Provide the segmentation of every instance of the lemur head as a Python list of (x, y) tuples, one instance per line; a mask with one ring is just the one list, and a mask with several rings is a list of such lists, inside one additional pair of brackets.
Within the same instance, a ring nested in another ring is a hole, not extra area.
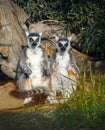
[(63, 53), (70, 50), (71, 48), (70, 41), (71, 43), (71, 37), (69, 38), (63, 37), (59, 37), (55, 36), (56, 42), (56, 48), (57, 52), (59, 52)]
[(29, 48), (34, 49), (39, 46), (40, 46), (41, 41), (41, 37), (42, 33), (32, 33), (26, 32), (27, 39), (28, 45)]

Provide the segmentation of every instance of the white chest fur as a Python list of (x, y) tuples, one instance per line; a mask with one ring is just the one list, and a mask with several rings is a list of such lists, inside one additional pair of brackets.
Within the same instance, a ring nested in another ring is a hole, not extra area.
[(27, 62), (28, 66), (32, 71), (31, 77), (33, 77), (33, 75), (36, 79), (40, 80), (40, 79), (42, 75), (42, 64), (41, 66), (42, 62), (42, 59), (43, 53), (41, 49), (42, 48), (36, 48), (35, 50), (29, 49), (27, 51), (27, 55), (28, 59)]
[(64, 55), (60, 55), (59, 52), (56, 56), (55, 66), (59, 73), (63, 74), (67, 73), (67, 69), (69, 65), (70, 61), (70, 58), (68, 53), (64, 53)]
[(35, 50), (32, 49), (28, 49), (27, 52), (28, 61), (31, 67), (33, 67), (39, 65), (40, 65), (42, 58), (43, 53), (41, 49), (42, 48), (36, 48)]

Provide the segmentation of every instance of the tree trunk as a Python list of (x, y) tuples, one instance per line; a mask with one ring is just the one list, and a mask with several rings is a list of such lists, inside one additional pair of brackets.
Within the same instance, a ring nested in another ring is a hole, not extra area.
[(11, 1), (9, 0), (0, 0), (0, 52), (2, 55), (7, 57), (7, 60), (4, 60), (1, 55), (0, 60), (1, 70), (8, 76), (12, 78), (15, 78), (15, 73), (17, 64), (21, 51), (21, 45), (24, 45), (26, 42), (25, 36), (22, 27), (24, 23), (28, 17), (24, 12), (24, 11)]

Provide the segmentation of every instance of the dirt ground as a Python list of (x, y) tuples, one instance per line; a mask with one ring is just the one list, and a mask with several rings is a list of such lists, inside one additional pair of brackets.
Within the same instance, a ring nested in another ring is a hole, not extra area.
[(16, 90), (16, 86), (14, 82), (13, 81), (10, 81), (6, 82), (0, 83), (0, 110), (12, 109), (21, 107), (23, 103), (23, 99), (17, 98), (14, 97), (16, 96), (12, 96), (11, 93), (13, 90)]

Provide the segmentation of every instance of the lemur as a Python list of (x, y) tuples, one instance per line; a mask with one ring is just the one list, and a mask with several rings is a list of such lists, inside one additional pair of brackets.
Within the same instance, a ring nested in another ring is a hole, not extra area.
[(58, 100), (56, 98), (57, 93), (61, 93), (62, 97), (63, 98), (59, 101), (62, 103), (63, 103), (69, 99), (71, 95), (72, 92), (76, 90), (77, 86), (77, 79), (79, 76), (79, 69), (77, 65), (76, 66), (76, 61), (72, 53), (71, 49), (72, 49), (70, 44), (71, 42), (71, 37), (69, 38), (55, 36), (56, 42), (56, 48), (52, 56), (51, 61), (51, 67), (52, 71), (51, 78), (51, 83), (50, 87), (52, 92), (51, 93), (49, 97), (48, 98), (48, 99), (51, 104), (56, 103), (58, 103)]
[(41, 33), (34, 33), (26, 32), (27, 42), (27, 46), (23, 48), (22, 55), (21, 54), (20, 59), (17, 68), (17, 75), (16, 77), (17, 81), (18, 89), (21, 95), (22, 94), (26, 94), (26, 97), (24, 101), (24, 104), (26, 104), (32, 101), (32, 98), (34, 94), (40, 92), (40, 93), (43, 92), (47, 93), (49, 90), (48, 91), (49, 84), (49, 80), (50, 70), (48, 60), (48, 58), (43, 48), (40, 46), (41, 42)]

